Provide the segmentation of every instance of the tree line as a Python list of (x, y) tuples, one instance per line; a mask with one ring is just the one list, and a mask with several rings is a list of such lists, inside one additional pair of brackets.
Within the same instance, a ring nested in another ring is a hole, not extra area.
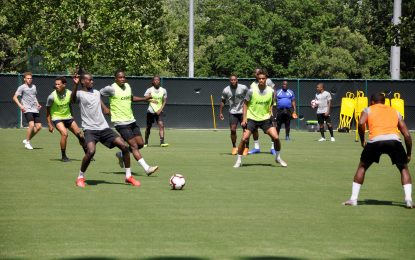
[[(401, 46), (401, 78), (415, 78), (415, 0), (403, 1), (401, 25), (392, 26), (393, 1), (367, 0), (194, 0), (195, 18), (194, 73), (196, 77), (228, 77), (232, 72), (241, 77), (252, 77), (253, 69), (257, 67), (266, 68), (272, 77), (304, 78), (380, 78), (385, 79), (390, 78), (389, 65), (390, 48), (394, 44)], [(122, 68), (130, 75), (138, 76), (160, 74), (164, 76), (188, 76), (188, 0), (65, 0), (61, 1), (39, 0), (26, 1), (3, 0), (0, 12), (0, 72), (20, 72), (27, 70), (43, 73), (72, 73), (79, 66), (94, 74), (111, 75), (117, 68)]]

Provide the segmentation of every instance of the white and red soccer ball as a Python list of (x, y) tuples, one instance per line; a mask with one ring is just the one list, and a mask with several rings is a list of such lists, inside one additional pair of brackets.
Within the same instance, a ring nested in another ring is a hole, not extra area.
[(175, 190), (182, 190), (185, 185), (185, 179), (183, 175), (179, 174), (174, 174), (174, 175), (170, 177), (169, 183), (172, 189)]
[(316, 108), (318, 105), (318, 101), (316, 99), (312, 99), (314, 100), (311, 100), (310, 104), (312, 108)]

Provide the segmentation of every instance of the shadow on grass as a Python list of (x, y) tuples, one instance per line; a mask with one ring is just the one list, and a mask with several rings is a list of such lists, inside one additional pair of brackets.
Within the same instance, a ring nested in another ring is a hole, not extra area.
[[(101, 172), (99, 173), (108, 174), (123, 175), (125, 175), (125, 172), (123, 171), (115, 171), (111, 172)], [(142, 173), (138, 174), (140, 173), (131, 172), (132, 175), (135, 176), (147, 176), (146, 174)], [(148, 177), (153, 177), (153, 175), (152, 175)]]
[[(83, 161), (79, 159), (74, 159), (70, 158), (70, 161), (64, 163), (77, 162)], [(61, 162), (61, 159), (50, 159), (50, 161), (57, 161)]]
[(385, 201), (372, 199), (367, 199), (363, 201), (358, 201), (358, 205), (377, 205), (390, 206), (401, 207), (405, 208), (406, 207), (404, 203), (402, 202)]
[(238, 259), (245, 260), (305, 260), (306, 258), (291, 257), (279, 256), (255, 256), (251, 257), (242, 257)]
[(85, 180), (85, 183), (89, 185), (94, 186), (102, 184), (111, 184), (122, 185), (126, 185), (123, 181), (122, 183), (114, 182), (110, 182), (102, 180)]
[(242, 165), (242, 167), (260, 166), (272, 167), (276, 167), (278, 165), (273, 164), (263, 163), (248, 163), (248, 164), (243, 162)]

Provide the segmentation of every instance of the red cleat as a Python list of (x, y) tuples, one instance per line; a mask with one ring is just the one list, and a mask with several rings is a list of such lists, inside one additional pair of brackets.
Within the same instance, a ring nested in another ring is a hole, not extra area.
[(141, 185), (141, 183), (137, 180), (133, 178), (133, 176), (128, 177), (130, 178), (125, 179), (125, 181), (128, 185), (128, 183), (132, 185), (133, 186), (137, 186), (137, 187)]
[(78, 178), (76, 181), (76, 186), (84, 188), (85, 186), (85, 179), (83, 178)]

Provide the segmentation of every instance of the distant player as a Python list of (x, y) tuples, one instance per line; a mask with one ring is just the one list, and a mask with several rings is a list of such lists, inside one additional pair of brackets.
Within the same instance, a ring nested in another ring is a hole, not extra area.
[(274, 98), (274, 89), (266, 85), (266, 81), (267, 77), (265, 71), (258, 71), (258, 84), (257, 88), (251, 88), (246, 95), (243, 107), (243, 117), (242, 126), (247, 128), (238, 147), (238, 153), (237, 160), (233, 167), (237, 168), (242, 166), (242, 155), (245, 145), (253, 131), (260, 128), (267, 134), (269, 135), (274, 143), (276, 152), (275, 157), (275, 161), (285, 168), (288, 164), (282, 160), (280, 156), (281, 144), (275, 127), (273, 127), (271, 119), (271, 111)]
[(331, 102), (332, 98), (330, 93), (324, 89), (324, 84), (322, 83), (318, 83), (316, 87), (316, 92), (315, 99), (317, 102), (317, 118), (321, 135), (321, 138), (317, 141), (326, 141), (325, 134), (324, 126), (324, 122), (326, 122), (326, 124), (331, 136), (330, 141), (334, 142), (335, 140), (333, 132), (333, 128), (332, 126), (330, 114), (331, 110)]
[[(36, 97), (37, 93), (36, 85), (32, 84), (33, 76), (31, 72), (26, 72), (23, 74), (24, 80), (24, 84), (18, 87), (13, 98), (13, 100), (22, 111), (28, 123), (28, 127), (26, 133), (26, 139), (23, 140), (23, 143), (26, 149), (32, 150), (33, 148), (30, 142), (33, 137), (41, 130), (42, 126), (40, 119), (39, 111), (41, 107)], [(18, 97), (21, 97), (21, 100), (19, 101)]]
[[(146, 98), (133, 96), (131, 86), (127, 83), (124, 71), (118, 70), (115, 74), (115, 82), (109, 86), (107, 86), (100, 90), (101, 95), (109, 97), (111, 120), (113, 122), (116, 129), (121, 136), (129, 145), (132, 153), (137, 162), (141, 165), (148, 176), (149, 176), (158, 170), (158, 166), (149, 166), (142, 156), (139, 150), (143, 148), (144, 144), (140, 129), (135, 120), (131, 106), (132, 102), (145, 101), (151, 98), (151, 95)], [(122, 153), (120, 151), (115, 155), (118, 157), (120, 166), (123, 167), (123, 160)]]
[[(396, 110), (385, 105), (385, 96), (381, 93), (377, 93), (371, 96), (371, 105), (362, 111), (358, 125), (358, 130), (361, 144), (364, 148), (361, 154), (360, 161), (355, 174), (352, 189), (352, 194), (349, 200), (343, 203), (344, 205), (357, 206), (357, 201), (361, 186), (364, 182), (365, 174), (368, 169), (374, 162), (379, 163), (380, 156), (383, 154), (388, 154), (392, 161), (392, 164), (395, 164), (401, 175), (401, 183), (403, 186), (405, 197), (405, 206), (408, 208), (413, 208), (412, 195), (412, 183), (408, 165), (411, 159), (412, 143), (412, 139), (407, 127), (401, 115)], [(369, 133), (369, 140), (365, 142), (365, 127), (368, 123)], [(406, 149), (406, 153), (401, 142), (399, 133), (397, 129), (401, 132), (404, 138)]]
[[(238, 77), (234, 74), (230, 76), (230, 85), (224, 88), (221, 98), (219, 117), (222, 120), (224, 120), (223, 109), (226, 103), (229, 103), (229, 122), (231, 134), (232, 150), (232, 155), (236, 155), (238, 149), (236, 146), (237, 135), (236, 131), (238, 124), (242, 123), (243, 117), (243, 107), (244, 99), (246, 95), (248, 90), (247, 86), (238, 83)], [(248, 155), (248, 147), (246, 146), (243, 151), (243, 155)]]
[(47, 112), (47, 119), (49, 131), (52, 134), (54, 130), (54, 125), (59, 132), (61, 136), (60, 142), (61, 152), (61, 162), (69, 162), (70, 160), (66, 154), (66, 150), (68, 134), (67, 128), (77, 137), (80, 144), (86, 153), (85, 139), (82, 132), (75, 121), (72, 115), (71, 104), (70, 100), (72, 92), (66, 88), (66, 77), (61, 76), (55, 79), (55, 90), (48, 96), (46, 104)]
[(145, 134), (145, 146), (149, 145), (148, 144), (150, 134), (153, 123), (156, 122), (159, 128), (160, 146), (162, 147), (166, 147), (170, 144), (165, 143), (165, 131), (164, 118), (164, 114), (163, 110), (167, 102), (167, 90), (161, 86), (160, 76), (154, 76), (152, 80), (152, 86), (146, 90), (144, 96), (147, 97), (151, 96), (151, 100), (158, 101), (156, 102), (150, 102), (148, 107), (147, 114), (147, 118), (146, 122), (147, 124)]
[(276, 101), (277, 105), (276, 107), (276, 111), (274, 111), (274, 116), (276, 116), (277, 132), (279, 135), (283, 123), (285, 127), (285, 140), (290, 140), (290, 122), (292, 118), (296, 115), (296, 106), (295, 95), (292, 90), (288, 88), (288, 82), (283, 80), (281, 88), (276, 90)]
[(123, 139), (114, 132), (109, 126), (104, 117), (102, 110), (102, 104), (100, 92), (97, 90), (93, 89), (93, 78), (91, 74), (87, 73), (81, 75), (82, 88), (78, 91), (79, 77), (75, 76), (74, 79), (75, 86), (71, 95), (71, 103), (79, 103), (82, 121), (82, 126), (84, 130), (87, 152), (83, 158), (79, 174), (75, 184), (79, 187), (85, 187), (85, 179), (84, 175), (96, 150), (96, 143), (100, 142), (107, 147), (111, 149), (116, 146), (122, 151), (124, 167), (125, 167), (125, 182), (135, 186), (140, 186), (140, 182), (131, 175), (130, 160), (130, 156), (128, 146), (124, 143)]

